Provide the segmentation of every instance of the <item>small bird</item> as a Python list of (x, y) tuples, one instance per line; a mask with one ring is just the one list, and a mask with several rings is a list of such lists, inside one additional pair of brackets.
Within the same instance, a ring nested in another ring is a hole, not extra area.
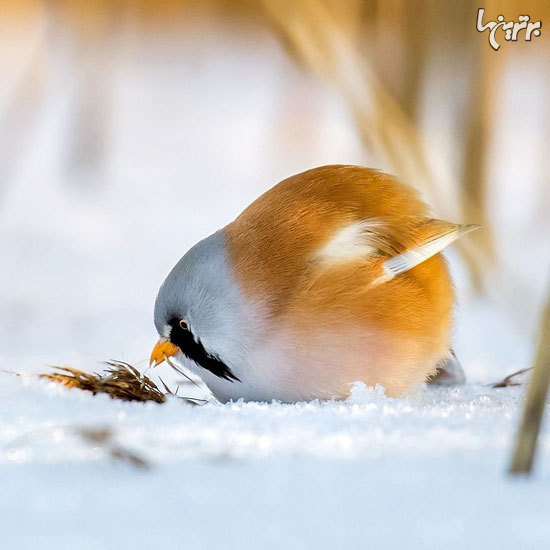
[(160, 338), (150, 357), (154, 367), (169, 357), (199, 376), (219, 401), (244, 400), (293, 402), (317, 399), (346, 399), (355, 380), (364, 382), (367, 386), (383, 385), (387, 396), (401, 396), (432, 377), (453, 357), (450, 342), (454, 296), (452, 281), (441, 250), (477, 225), (458, 225), (430, 217), (428, 207), (411, 188), (379, 170), (349, 165), (330, 165), (311, 169), (283, 180), (254, 201), (233, 222), (192, 247), (173, 268), (160, 288), (155, 304), (154, 319)]

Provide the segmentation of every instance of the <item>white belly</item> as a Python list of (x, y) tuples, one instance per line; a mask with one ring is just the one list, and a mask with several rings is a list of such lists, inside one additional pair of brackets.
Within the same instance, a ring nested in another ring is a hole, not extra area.
[(348, 395), (352, 384), (359, 380), (370, 386), (383, 385), (389, 395), (398, 395), (423, 382), (440, 357), (426, 357), (418, 344), (411, 341), (395, 341), (395, 336), (365, 331), (364, 327), (350, 327), (337, 333), (319, 333), (296, 344), (296, 339), (283, 334), (273, 335), (269, 339), (264, 338), (261, 345), (248, 350), (247, 356), (241, 356), (241, 361), (227, 364), (240, 381), (231, 381), (220, 378), (181, 355), (179, 357), (184, 366), (200, 377), (219, 401), (226, 402), (231, 400), (296, 402), (317, 399), (345, 399)]

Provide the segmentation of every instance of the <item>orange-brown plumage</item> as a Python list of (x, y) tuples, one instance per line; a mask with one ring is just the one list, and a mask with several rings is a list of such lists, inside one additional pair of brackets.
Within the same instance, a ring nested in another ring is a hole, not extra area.
[[(445, 261), (440, 253), (394, 278), (380, 284), (372, 284), (382, 273), (382, 260), (413, 247), (433, 230), (426, 205), (419, 199), (415, 191), (383, 173), (362, 167), (337, 165), (316, 168), (286, 179), (257, 199), (232, 223), (225, 228), (230, 256), (237, 278), (246, 293), (267, 303), (274, 322), (286, 326), (294, 335), (299, 348), (318, 348), (321, 369), (323, 343), (317, 339), (331, 338), (331, 347), (350, 365), (342, 365), (343, 379), (335, 382), (339, 393), (348, 391), (350, 373), (369, 384), (382, 383), (390, 395), (400, 394), (434, 373), (437, 362), (448, 354), (454, 294)], [(316, 260), (315, 254), (341, 227), (365, 220), (381, 221), (383, 234), (379, 240), (379, 253), (362, 258), (325, 265)], [(351, 346), (357, 353), (348, 353)]]
[(276, 310), (282, 308), (308, 272), (303, 270), (310, 260), (310, 255), (332, 236), (338, 227), (356, 221), (368, 219), (381, 219), (387, 222), (386, 234), (389, 246), (399, 252), (414, 241), (413, 229), (420, 220), (427, 218), (427, 207), (418, 197), (414, 190), (397, 182), (393, 177), (375, 170), (354, 166), (331, 165), (312, 169), (285, 179), (265, 193), (244, 210), (238, 218), (225, 228), (228, 238), (228, 247), (240, 280), (247, 289), (263, 292), (267, 289)]
[(428, 208), (411, 188), (378, 171), (361, 167), (336, 165), (316, 168), (285, 179), (252, 203), (234, 222), (192, 247), (175, 266), (160, 289), (155, 306), (155, 322), (160, 338), (151, 359), (160, 363), (166, 354), (180, 358), (183, 364), (199, 374), (219, 399), (279, 400), (289, 402), (319, 398), (346, 398), (353, 381), (383, 385), (388, 395), (402, 395), (435, 374), (437, 366), (449, 355), (454, 293), (448, 269), (439, 251), (472, 228), (430, 218)]

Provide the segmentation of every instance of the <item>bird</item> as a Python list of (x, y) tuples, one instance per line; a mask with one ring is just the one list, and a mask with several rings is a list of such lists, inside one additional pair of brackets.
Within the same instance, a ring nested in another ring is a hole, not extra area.
[(291, 403), (315, 400), (345, 400), (354, 382), (383, 387), (388, 397), (404, 396), (442, 372), (449, 363), (453, 374), (451, 339), (455, 294), (449, 269), (441, 251), (458, 238), (478, 227), (474, 224), (456, 224), (431, 217), (430, 209), (415, 190), (380, 170), (350, 165), (325, 165), (285, 178), (254, 201), (231, 223), (194, 245), (174, 266), (160, 288), (154, 306), (154, 323), (160, 337), (151, 354), (150, 364), (155, 367), (167, 359), (199, 376), (216, 398), (223, 403), (237, 400)]

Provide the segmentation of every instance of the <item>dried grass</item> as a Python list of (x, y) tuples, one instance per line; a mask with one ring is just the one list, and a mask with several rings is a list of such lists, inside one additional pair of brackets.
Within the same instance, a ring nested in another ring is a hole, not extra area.
[[(165, 402), (168, 396), (174, 396), (191, 405), (202, 405), (208, 401), (202, 399), (178, 396), (179, 387), (173, 392), (161, 379), (162, 389), (151, 379), (132, 365), (125, 362), (113, 360), (106, 362), (107, 367), (100, 373), (91, 373), (67, 366), (53, 367), (55, 372), (41, 373), (39, 377), (62, 385), (69, 389), (79, 389), (95, 395), (101, 393), (109, 395), (113, 399), (119, 399), (125, 401), (153, 402), (161, 404)], [(88, 444), (101, 449), (106, 457), (118, 462), (122, 462), (140, 469), (147, 469), (152, 465), (148, 460), (116, 441), (114, 428), (99, 426), (58, 426), (54, 429), (62, 429), (65, 433), (77, 436)], [(50, 427), (44, 430), (40, 429), (23, 435), (10, 443), (9, 447), (16, 447), (25, 441), (32, 441), (41, 434), (47, 434), (53, 431)], [(185, 383), (199, 385), (173, 363), (169, 362), (170, 366), (179, 374), (185, 378)], [(17, 376), (22, 376), (17, 372), (3, 371), (9, 374)]]
[(102, 448), (113, 461), (123, 462), (140, 469), (148, 469), (151, 465), (149, 461), (132, 451), (122, 446), (114, 441), (114, 433), (112, 429), (104, 427), (99, 428), (84, 427), (73, 429), (74, 433), (82, 438), (86, 443)]
[(490, 387), (495, 388), (501, 388), (517, 386), (521, 386), (525, 384), (526, 380), (526, 374), (532, 370), (532, 367), (528, 368), (524, 368), (507, 376), (501, 380), (490, 384)]
[[(175, 396), (190, 404), (197, 405), (204, 404), (206, 400), (180, 396), (169, 388), (161, 379), (163, 389), (159, 388), (156, 383), (129, 363), (113, 360), (105, 363), (109, 366), (101, 373), (90, 373), (67, 366), (54, 367), (56, 372), (40, 374), (40, 377), (60, 384), (70, 389), (78, 389), (90, 392), (94, 395), (100, 393), (104, 393), (115, 399), (130, 401), (165, 403), (167, 395)], [(171, 365), (180, 374), (190, 380), (181, 370)]]
[(105, 457), (117, 462), (122, 462), (141, 469), (148, 469), (151, 465), (150, 461), (134, 451), (117, 442), (115, 429), (107, 426), (50, 426), (34, 430), (26, 433), (18, 437), (5, 446), (6, 451), (13, 450), (24, 445), (32, 444), (45, 437), (56, 445), (61, 442), (53, 435), (60, 431), (63, 435), (62, 440), (67, 436), (74, 436), (79, 437), (85, 444), (99, 449), (103, 451)]

